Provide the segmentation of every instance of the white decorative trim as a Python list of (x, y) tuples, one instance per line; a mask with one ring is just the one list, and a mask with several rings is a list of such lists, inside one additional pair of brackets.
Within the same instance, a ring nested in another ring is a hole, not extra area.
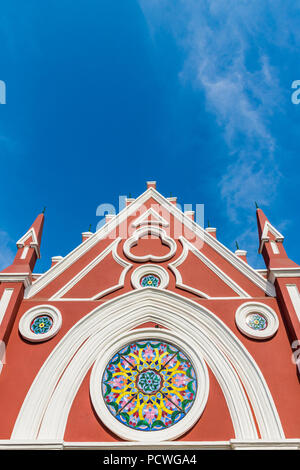
[(235, 254), (238, 256), (247, 256), (247, 251), (245, 250), (237, 249), (236, 251), (235, 249)]
[[(177, 246), (175, 241), (167, 235), (165, 231), (159, 228), (150, 226), (146, 226), (136, 230), (130, 238), (125, 241), (123, 248), (124, 253), (128, 258), (138, 262), (155, 261), (164, 261), (169, 259), (174, 256), (176, 252)], [(133, 255), (131, 252), (131, 248), (137, 244), (139, 239), (147, 234), (151, 234), (156, 236), (160, 238), (162, 243), (163, 244), (168, 246), (170, 251), (166, 255), (158, 256), (151, 254), (146, 255), (142, 256)]]
[(69, 412), (80, 385), (99, 354), (99, 350), (110, 347), (123, 334), (146, 322), (158, 323), (178, 336), (182, 334), (187, 336), (196, 343), (199, 353), (204, 359), (219, 383), (225, 397), (237, 439), (257, 439), (257, 432), (251, 409), (255, 416), (262, 439), (284, 439), (284, 434), (276, 408), (267, 384), (259, 368), (245, 347), (233, 332), (214, 314), (202, 305), (168, 290), (148, 288), (134, 290), (100, 305), (74, 325), (55, 347), (41, 368), (30, 388), (18, 416), (12, 435), (12, 440), (44, 440), (63, 439)]
[[(235, 319), (237, 326), (240, 331), (246, 335), (251, 338), (258, 339), (266, 339), (271, 337), (277, 332), (279, 325), (278, 317), (273, 309), (266, 305), (262, 303), (258, 302), (248, 302), (241, 305), (237, 310), (235, 315)], [(263, 330), (255, 330), (248, 326), (246, 320), (248, 315), (253, 313), (258, 313), (265, 317), (267, 321), (267, 327)]]
[(277, 277), (278, 278), (299, 278), (300, 276), (300, 267), (290, 267), (286, 268), (272, 268), (269, 270), (269, 274), (268, 278), (271, 283), (274, 284)]
[(30, 243), (30, 247), (34, 248), (36, 252), (38, 258), (40, 258), (40, 253), (39, 246), (36, 234), (34, 227), (31, 227), (16, 243), (16, 244), (18, 248), (22, 248), (25, 246), (25, 242), (31, 237), (32, 238), (32, 242)]
[(194, 221), (184, 215), (182, 211), (174, 204), (164, 197), (155, 189), (150, 187), (131, 204), (123, 209), (115, 218), (104, 225), (86, 241), (82, 243), (66, 256), (63, 261), (53, 266), (46, 272), (28, 289), (26, 289), (24, 297), (31, 298), (41, 290), (100, 241), (107, 237), (110, 233), (114, 231), (118, 225), (125, 221), (129, 217), (137, 213), (140, 207), (150, 199), (154, 200), (163, 207), (186, 227), (195, 233), (196, 236), (203, 240), (232, 265), (261, 289), (270, 296), (275, 297), (276, 294), (274, 286), (254, 269), (233, 253), (213, 236), (208, 233)]
[(8, 288), (9, 289), (4, 289), (4, 291), (1, 297), (0, 304), (0, 325), (2, 321), (6, 312), (8, 306), (14, 289)]
[(29, 245), (25, 245), (27, 246), (24, 246), (20, 259), (25, 259), (28, 253), (29, 249)]
[(176, 281), (176, 286), (185, 290), (190, 291), (205, 298), (211, 298), (207, 294), (195, 288), (189, 286), (183, 283), (181, 274), (177, 268), (179, 266), (184, 262), (188, 255), (189, 251), (190, 251), (199, 259), (210, 269), (225, 283), (235, 292), (241, 297), (246, 298), (250, 298), (250, 295), (245, 291), (226, 274), (219, 268), (191, 243), (187, 241), (184, 237), (180, 236), (179, 238), (183, 246), (183, 250), (179, 258), (173, 262), (168, 265), (175, 275)]
[(290, 439), (268, 440), (261, 439), (245, 440), (231, 439), (227, 441), (180, 441), (148, 442), (112, 441), (94, 442), (71, 442), (59, 440), (0, 440), (0, 450), (93, 450), (107, 450), (111, 451), (120, 450), (190, 450), (300, 450), (300, 439)]
[(272, 240), (271, 239), (270, 244), (274, 255), (275, 254), (280, 254), (280, 252), (276, 242)]
[(270, 240), (270, 238), (268, 235), (269, 231), (270, 232), (274, 235), (276, 242), (283, 242), (284, 240), (284, 236), (272, 225), (271, 225), (269, 221), (266, 221), (265, 223), (261, 237), (261, 241), (259, 249), (259, 253), (262, 253), (263, 248), (264, 244)]
[(139, 289), (144, 288), (146, 288), (141, 286), (140, 281), (142, 277), (148, 274), (153, 274), (159, 277), (160, 279), (160, 284), (157, 288), (163, 289), (167, 287), (169, 282), (169, 275), (167, 271), (162, 267), (157, 265), (151, 264), (146, 264), (144, 265), (139, 267), (134, 270), (131, 276), (131, 282), (134, 288)]
[[(62, 324), (62, 318), (59, 310), (55, 307), (51, 305), (39, 305), (28, 310), (21, 318), (19, 324), (19, 331), (22, 337), (27, 340), (31, 342), (42, 342), (48, 340), (56, 335), (60, 329)], [(53, 322), (51, 329), (47, 332), (39, 335), (31, 331), (30, 326), (32, 321), (39, 315), (46, 315), (51, 317)]]
[(299, 291), (297, 285), (293, 284), (287, 284), (286, 287), (290, 298), (294, 309), (300, 323), (300, 296)]
[(48, 300), (56, 300), (60, 299), (70, 290), (82, 279), (94, 268), (111, 252), (115, 261), (124, 268), (119, 279), (118, 284), (111, 287), (98, 293), (89, 300), (96, 300), (100, 297), (108, 293), (116, 290), (124, 285), (125, 276), (128, 271), (132, 265), (126, 261), (120, 258), (117, 252), (117, 248), (121, 238), (119, 237), (109, 245), (95, 258), (78, 273), (66, 284)]
[[(189, 338), (181, 333), (179, 337), (172, 332), (166, 330), (160, 331), (154, 328), (144, 328), (134, 331), (127, 332), (113, 341), (109, 348), (104, 348), (98, 352), (99, 356), (92, 370), (90, 382), (90, 393), (92, 402), (95, 410), (102, 422), (113, 432), (123, 439), (132, 441), (157, 442), (176, 439), (189, 430), (197, 421), (200, 417), (206, 405), (209, 391), (209, 380), (207, 368), (203, 360), (199, 356), (197, 345)], [(110, 412), (107, 407), (102, 394), (99, 388), (105, 368), (110, 359), (125, 345), (143, 339), (158, 339), (163, 341), (170, 342), (180, 349), (192, 362), (196, 375), (198, 385), (195, 400), (191, 408), (183, 419), (172, 426), (164, 430), (150, 432), (146, 432), (132, 429), (118, 421)]]
[[(137, 227), (140, 225), (150, 225), (148, 224), (156, 225), (160, 225), (165, 227), (169, 227), (169, 223), (151, 207), (151, 208), (142, 214), (137, 219), (133, 221), (131, 225), (135, 227)], [(155, 218), (155, 220), (148, 220), (146, 219), (150, 216), (151, 216)]]
[(30, 276), (29, 273), (0, 273), (0, 282), (5, 282), (5, 283), (9, 282), (18, 283), (16, 282), (21, 282), (23, 283), (25, 288), (27, 288), (30, 286), (31, 282)]

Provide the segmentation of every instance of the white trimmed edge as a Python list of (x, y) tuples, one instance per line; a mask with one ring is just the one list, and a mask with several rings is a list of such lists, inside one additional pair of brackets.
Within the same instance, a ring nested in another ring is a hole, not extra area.
[[(266, 339), (270, 338), (277, 332), (279, 325), (278, 317), (274, 310), (268, 306), (262, 303), (258, 302), (246, 302), (238, 307), (235, 316), (236, 325), (240, 331), (249, 337), (255, 339)], [(247, 316), (252, 313), (258, 313), (265, 317), (267, 321), (267, 327), (263, 330), (255, 330), (248, 326), (247, 321), (246, 323)]]
[[(188, 338), (184, 335), (176, 336), (174, 332), (160, 331), (154, 328), (146, 328), (128, 332), (116, 341), (107, 349), (101, 352), (93, 367), (90, 380), (90, 393), (92, 402), (95, 410), (102, 422), (114, 433), (123, 439), (128, 441), (145, 442), (158, 442), (176, 439), (189, 430), (199, 419), (204, 410), (207, 402), (209, 391), (209, 378), (206, 365), (202, 358), (199, 357), (199, 352), (196, 345)], [(179, 348), (192, 362), (197, 378), (197, 390), (195, 399), (191, 408), (184, 418), (169, 428), (163, 430), (150, 432), (140, 431), (132, 429), (118, 421), (109, 411), (102, 395), (100, 386), (103, 374), (109, 360), (123, 347), (136, 340), (160, 339), (169, 342)]]
[(134, 270), (131, 277), (131, 282), (133, 287), (137, 289), (148, 288), (141, 286), (140, 281), (142, 277), (148, 274), (154, 274), (160, 278), (160, 285), (156, 288), (162, 289), (166, 288), (169, 283), (169, 275), (166, 270), (162, 267), (157, 265), (151, 264), (146, 264), (139, 267)]
[[(19, 324), (19, 331), (22, 337), (27, 340), (31, 342), (41, 342), (49, 339), (55, 336), (60, 329), (62, 324), (62, 317), (60, 311), (55, 307), (51, 305), (38, 305), (28, 310), (21, 318)], [(30, 328), (31, 323), (38, 315), (46, 315), (51, 317), (53, 322), (51, 329), (47, 332), (43, 334), (38, 335), (32, 332)]]

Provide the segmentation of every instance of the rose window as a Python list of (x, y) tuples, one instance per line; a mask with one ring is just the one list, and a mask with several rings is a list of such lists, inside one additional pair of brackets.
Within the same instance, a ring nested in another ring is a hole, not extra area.
[(144, 276), (143, 276), (140, 281), (140, 285), (143, 287), (157, 287), (160, 285), (160, 281), (161, 282), (159, 277), (153, 274), (149, 274)]
[(128, 345), (119, 351), (110, 361), (105, 368), (102, 380), (102, 393), (107, 407), (110, 412), (118, 421), (131, 428), (142, 431), (155, 431), (165, 429), (172, 426), (186, 416), (193, 404), (196, 396), (197, 388), (196, 374), (193, 365), (187, 356), (176, 347), (166, 342), (157, 340), (143, 340)]
[(52, 327), (53, 323), (53, 321), (51, 317), (47, 315), (40, 315), (33, 320), (30, 326), (31, 331), (35, 334), (44, 334), (48, 332)]
[(246, 323), (247, 323), (249, 327), (255, 330), (263, 330), (267, 328), (268, 323), (265, 317), (262, 315), (258, 313), (254, 313), (249, 315), (248, 315), (246, 319)]

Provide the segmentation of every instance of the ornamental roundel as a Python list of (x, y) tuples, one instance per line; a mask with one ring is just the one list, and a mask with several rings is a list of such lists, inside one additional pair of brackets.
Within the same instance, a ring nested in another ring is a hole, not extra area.
[(161, 281), (159, 277), (154, 274), (148, 274), (144, 276), (143, 276), (140, 281), (140, 285), (143, 287), (157, 287), (160, 285)]
[(251, 338), (258, 339), (267, 339), (272, 337), (277, 332), (279, 325), (278, 317), (274, 310), (269, 305), (259, 302), (247, 302), (238, 307), (235, 316), (236, 325), (241, 332)]
[(21, 318), (19, 324), (19, 331), (22, 337), (27, 340), (33, 342), (39, 342), (47, 340), (55, 336), (61, 327), (62, 323), (62, 318), (60, 313), (58, 309), (51, 305), (38, 305), (28, 310)]
[(33, 333), (38, 335), (39, 334), (44, 334), (46, 333), (52, 328), (53, 324), (53, 319), (48, 315), (40, 315), (36, 317), (35, 317), (31, 323), (30, 328)]
[(263, 330), (267, 328), (268, 323), (266, 318), (262, 315), (258, 313), (252, 313), (247, 316), (246, 321), (247, 325), (254, 330)]
[(134, 342), (124, 347), (116, 353), (106, 366), (102, 379), (102, 394), (106, 405), (110, 413), (122, 424), (135, 430), (147, 432), (164, 430), (173, 426), (185, 417), (192, 407), (197, 393), (197, 382), (195, 370), (190, 360), (181, 350), (165, 341), (148, 339)]

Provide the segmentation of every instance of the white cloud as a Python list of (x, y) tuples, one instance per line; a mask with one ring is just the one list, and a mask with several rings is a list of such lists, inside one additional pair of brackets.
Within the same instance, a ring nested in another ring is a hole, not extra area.
[(151, 0), (139, 0), (145, 15), (150, 25), (154, 40), (156, 31), (163, 27), (170, 31), (176, 39), (179, 47), (185, 52), (185, 64), (180, 73), (181, 80), (192, 82), (195, 88), (201, 89), (205, 94), (207, 111), (214, 115), (228, 148), (228, 156), (224, 162), (224, 175), (219, 184), (220, 192), (228, 210), (228, 214), (231, 220), (238, 220), (241, 210), (252, 207), (255, 199), (262, 204), (268, 204), (274, 196), (281, 177), (280, 170), (275, 160), (276, 138), (272, 133), (269, 122), (275, 111), (281, 108), (283, 100), (283, 93), (280, 89), (277, 70), (271, 65), (265, 46), (272, 42), (283, 48), (287, 45), (292, 35), (299, 37), (299, 33), (295, 23), (289, 30), (290, 16), (284, 6), (284, 2), (279, 1), (276, 6), (271, 1), (217, 0), (202, 1), (196, 0)]
[(10, 246), (12, 242), (8, 234), (4, 231), (0, 231), (0, 270), (2, 270), (7, 267), (11, 264), (14, 258), (15, 254), (10, 247)]

